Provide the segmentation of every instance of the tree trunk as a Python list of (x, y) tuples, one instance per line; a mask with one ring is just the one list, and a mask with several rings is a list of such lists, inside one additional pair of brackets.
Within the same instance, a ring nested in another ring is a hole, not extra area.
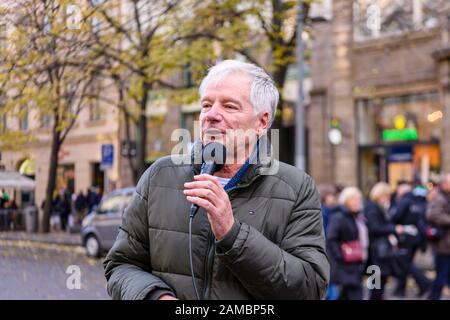
[[(125, 133), (125, 141), (130, 149), (131, 145), (130, 118), (130, 117), (126, 109), (126, 107), (123, 89), (120, 84), (119, 82), (118, 84), (119, 102), (118, 107), (119, 105), (119, 111), (122, 111), (124, 115)], [(138, 181), (138, 173), (133, 159), (136, 155), (132, 155), (129, 149), (127, 154), (127, 158), (132, 175), (133, 183), (136, 185)]]
[(143, 84), (143, 95), (140, 101), (140, 113), (138, 121), (137, 134), (137, 146), (136, 144), (137, 152), (137, 171), (138, 175), (137, 180), (143, 174), (146, 168), (146, 162), (147, 136), (147, 120), (146, 109), (148, 98), (148, 94), (150, 89), (150, 85), (145, 81)]
[(45, 203), (43, 215), (41, 223), (41, 232), (46, 233), (50, 232), (50, 218), (52, 211), (53, 194), (56, 186), (56, 181), (58, 162), (58, 155), (60, 148), (60, 133), (57, 129), (57, 121), (55, 121), (53, 128), (52, 138), (51, 145), (51, 151), (49, 165), (48, 181), (46, 191)]
[[(274, 81), (276, 85), (279, 90), (279, 100), (276, 111), (281, 112), (282, 112), (283, 104), (283, 91), (285, 80), (287, 70), (287, 66), (276, 66), (276, 68), (272, 75)], [(281, 129), (282, 125), (282, 118), (281, 116), (274, 119), (273, 128)]]
[(272, 127), (274, 129), (279, 129), (279, 137), (280, 141), (289, 142), (286, 144), (290, 147), (284, 148), (279, 148), (279, 160), (286, 163), (290, 164), (294, 164), (294, 152), (293, 145), (291, 142), (293, 138), (293, 132), (292, 128), (283, 126), (282, 116), (283, 106), (283, 101), (284, 103), (282, 88), (284, 88), (285, 81), (287, 69), (287, 66), (276, 66), (276, 69), (272, 75), (275, 83), (279, 89), (279, 93), (280, 97), (279, 102), (277, 108), (281, 114), (281, 116), (275, 118)]

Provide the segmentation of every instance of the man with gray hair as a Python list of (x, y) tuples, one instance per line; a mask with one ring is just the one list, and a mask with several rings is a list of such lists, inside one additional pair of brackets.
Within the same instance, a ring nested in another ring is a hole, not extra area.
[[(279, 98), (278, 90), (270, 76), (262, 69), (254, 65), (234, 60), (226, 60), (212, 67), (200, 86), (201, 112), (200, 116), (201, 138), (194, 146), (192, 156), (206, 144), (213, 141), (222, 143), (227, 148), (227, 159), (222, 169), (213, 175), (199, 174), (201, 163), (181, 163), (178, 156), (173, 155), (159, 159), (141, 177), (132, 200), (124, 213), (122, 224), (115, 243), (104, 262), (109, 294), (115, 299), (320, 299), (325, 293), (329, 277), (329, 264), (325, 252), (325, 241), (318, 193), (312, 179), (301, 170), (273, 159), (270, 163), (276, 163), (277, 170), (265, 171), (267, 164), (259, 161), (259, 147), (274, 118)], [(192, 203), (201, 208), (193, 221), (192, 238), (192, 256), (189, 255), (189, 209)]]

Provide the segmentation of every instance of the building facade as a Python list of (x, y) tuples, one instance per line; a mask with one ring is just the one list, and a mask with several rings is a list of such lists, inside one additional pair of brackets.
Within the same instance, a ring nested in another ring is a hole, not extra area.
[[(410, 0), (394, 1), (334, 0), (331, 7), (332, 12), (331, 19), (314, 23), (311, 69), (312, 80), (311, 101), (307, 116), (309, 131), (309, 157), (308, 170), (318, 183), (334, 183), (346, 186), (357, 185), (367, 192), (376, 181), (388, 181), (393, 187), (401, 180), (426, 183), (437, 173), (450, 170), (450, 46), (449, 35), (450, 7), (447, 1)], [(339, 132), (338, 140), (329, 131)]]
[[(119, 171), (119, 125), (117, 109), (113, 106), (104, 105), (100, 107), (88, 105), (80, 113), (74, 126), (65, 140), (58, 155), (57, 190), (63, 188), (73, 193), (86, 192), (89, 187), (97, 186), (103, 189), (111, 189), (121, 186)], [(10, 117), (6, 119), (7, 130), (21, 130), (28, 134), (36, 136), (36, 140), (20, 147), (16, 151), (2, 150), (1, 166), (4, 171), (19, 171), (35, 179), (37, 183), (35, 194), (36, 205), (40, 205), (45, 197), (47, 183), (51, 149), (51, 119), (42, 119), (34, 108), (30, 108), (28, 113), (24, 114), (20, 120)], [(101, 168), (102, 153), (102, 145), (113, 145), (114, 152), (112, 168)]]

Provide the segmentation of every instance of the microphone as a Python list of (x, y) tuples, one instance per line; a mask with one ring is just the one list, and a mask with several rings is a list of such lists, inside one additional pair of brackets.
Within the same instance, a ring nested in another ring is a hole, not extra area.
[[(218, 142), (210, 142), (204, 146), (202, 150), (202, 165), (201, 169), (200, 174), (209, 174), (211, 175), (218, 171), (222, 169), (226, 159), (226, 149), (224, 145)], [(190, 210), (189, 217), (193, 218), (197, 212), (199, 208), (197, 204), (192, 204)]]

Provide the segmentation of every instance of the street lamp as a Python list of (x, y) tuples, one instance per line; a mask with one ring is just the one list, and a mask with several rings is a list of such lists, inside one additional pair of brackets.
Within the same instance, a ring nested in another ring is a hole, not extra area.
[(303, 30), (303, 7), (302, 0), (298, 0), (297, 20), (296, 41), (296, 54), (298, 70), (298, 93), (297, 106), (295, 114), (295, 150), (295, 161), (296, 167), (302, 170), (305, 170), (305, 123), (304, 118), (305, 114), (304, 107), (304, 94), (303, 90), (304, 70), (304, 49), (302, 36)]

